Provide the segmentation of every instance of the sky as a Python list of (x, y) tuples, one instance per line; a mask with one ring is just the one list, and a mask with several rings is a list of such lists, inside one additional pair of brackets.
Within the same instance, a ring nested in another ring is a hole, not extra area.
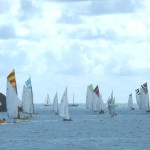
[(148, 82), (148, 87), (150, 82), (150, 21), (149, 17), (150, 11), (150, 5), (149, 0), (12, 0), (0, 0), (0, 86), (0, 92), (6, 95), (6, 83), (8, 74), (14, 69), (15, 69), (18, 92), (18, 95), (21, 100), (23, 86), (26, 80), (31, 77), (35, 104), (36, 103), (44, 103), (47, 93), (48, 93), (52, 102), (56, 91), (58, 95), (59, 102), (66, 87), (68, 91), (68, 98), (69, 102), (72, 102), (73, 92), (76, 103), (85, 103), (86, 99), (86, 92), (88, 84), (93, 84), (93, 87), (99, 86), (99, 90), (105, 103), (113, 90), (116, 101), (116, 103), (127, 103), (129, 95), (131, 92), (135, 103), (135, 89), (139, 88), (141, 84)]

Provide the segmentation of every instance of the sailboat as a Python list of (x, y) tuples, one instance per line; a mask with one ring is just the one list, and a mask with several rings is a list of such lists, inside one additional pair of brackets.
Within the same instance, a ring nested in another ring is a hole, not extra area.
[(53, 110), (57, 116), (58, 112), (59, 114), (58, 103), (58, 97), (56, 92), (53, 102)]
[(7, 124), (8, 123), (5, 119), (4, 117), (2, 120), (0, 118), (0, 124)]
[(87, 87), (86, 100), (86, 105), (87, 109), (89, 109), (93, 110), (93, 99), (94, 95), (93, 90), (93, 85), (91, 84), (88, 86)]
[(145, 83), (142, 85), (141, 84), (140, 93), (140, 99), (141, 109), (145, 110), (146, 112), (150, 112), (149, 100), (149, 96), (147, 82)]
[(14, 119), (14, 122), (19, 121), (26, 121), (29, 119), (26, 117), (20, 117), (20, 111), (19, 111), (20, 109), (18, 108), (21, 108), (21, 102), (17, 95), (17, 89), (15, 77), (15, 72), (14, 70), (8, 75), (7, 80), (7, 85), (6, 98), (7, 110), (8, 116), (10, 119)]
[(104, 112), (104, 104), (102, 98), (102, 94), (100, 94), (98, 84), (93, 91), (93, 111), (99, 112), (99, 114), (103, 114)]
[(102, 94), (100, 94), (99, 99), (100, 99), (99, 102), (100, 103), (99, 106), (100, 106), (99, 109), (99, 114), (104, 114), (104, 103), (102, 98)]
[(132, 94), (130, 94), (128, 100), (128, 106), (131, 110), (135, 110), (133, 106), (133, 101)]
[(49, 94), (47, 94), (47, 97), (46, 97), (44, 106), (51, 106), (51, 104)]
[(63, 121), (72, 121), (71, 117), (70, 119), (68, 104), (67, 91), (67, 86), (62, 97), (59, 107), (59, 114), (62, 118), (63, 116)]
[(118, 114), (115, 112), (115, 106), (116, 108), (115, 101), (115, 97), (113, 97), (113, 92), (112, 90), (111, 97), (108, 98), (108, 104), (109, 114), (110, 112), (111, 116), (114, 116)]
[(141, 108), (141, 104), (140, 100), (141, 98), (141, 94), (139, 88), (135, 90), (136, 92), (136, 101), (139, 108), (140, 110)]
[(73, 94), (73, 103), (68, 105), (70, 107), (77, 107), (78, 105), (79, 104), (75, 104), (74, 101), (74, 92)]
[[(30, 117), (33, 113), (34, 115), (34, 109), (33, 96), (31, 83), (31, 79), (29, 78), (26, 82), (25, 81), (26, 85), (24, 85), (22, 95), (22, 108), (24, 113), (29, 114), (30, 114)], [(30, 82), (30, 85), (28, 85), (28, 82)]]

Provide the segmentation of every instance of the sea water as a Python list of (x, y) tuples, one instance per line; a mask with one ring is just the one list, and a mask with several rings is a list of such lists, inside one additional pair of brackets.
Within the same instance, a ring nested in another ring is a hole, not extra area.
[[(99, 114), (88, 109), (84, 105), (80, 105), (77, 107), (69, 107), (70, 115), (73, 121), (62, 121), (62, 118), (54, 114), (51, 106), (45, 106), (37, 104), (35, 107), (36, 115), (33, 115), (31, 119), (27, 122), (12, 123), (3, 125), (0, 125), (0, 150), (150, 150), (150, 115), (139, 109), (131, 110), (123, 105), (119, 105), (116, 108), (117, 116), (111, 117), (106, 107), (104, 114)], [(5, 113), (0, 113), (0, 117), (6, 117), (8, 115)]]

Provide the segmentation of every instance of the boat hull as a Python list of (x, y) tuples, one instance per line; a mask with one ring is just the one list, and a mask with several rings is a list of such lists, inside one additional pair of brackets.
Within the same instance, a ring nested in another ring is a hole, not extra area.
[(7, 121), (3, 120), (0, 120), (0, 124), (7, 124)]
[(23, 117), (19, 118), (15, 118), (15, 121), (18, 122), (25, 122), (29, 121), (30, 118), (28, 117)]
[(70, 118), (71, 119), (65, 119), (64, 117), (63, 121), (74, 121)]
[(70, 104), (67, 106), (72, 107), (78, 107), (78, 104)]

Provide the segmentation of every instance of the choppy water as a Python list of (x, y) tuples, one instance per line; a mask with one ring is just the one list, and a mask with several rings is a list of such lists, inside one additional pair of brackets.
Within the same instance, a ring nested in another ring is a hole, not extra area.
[[(116, 108), (118, 115), (114, 117), (111, 117), (106, 108), (105, 114), (101, 115), (85, 108), (84, 106), (74, 107), (69, 108), (71, 117), (74, 121), (66, 122), (62, 121), (62, 118), (58, 116), (53, 114), (51, 107), (46, 107), (42, 105), (36, 105), (36, 112), (38, 112), (38, 115), (33, 115), (32, 119), (28, 122), (16, 123), (12, 124), (0, 125), (0, 150), (150, 150), (150, 114), (146, 114), (144, 111), (136, 109), (137, 110), (132, 111), (127, 108), (123, 108), (121, 105)], [(6, 116), (6, 113), (0, 113), (1, 117)]]

